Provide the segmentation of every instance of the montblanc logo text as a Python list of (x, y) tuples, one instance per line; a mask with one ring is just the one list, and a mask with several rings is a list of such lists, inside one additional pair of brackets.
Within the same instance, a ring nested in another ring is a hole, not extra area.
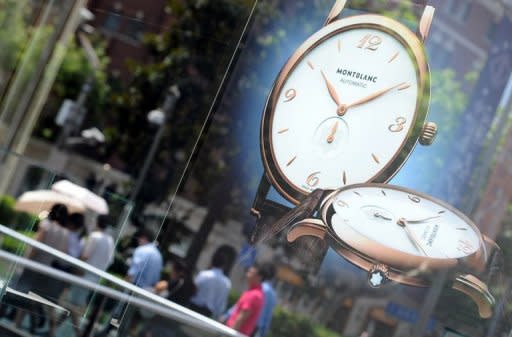
[(378, 77), (354, 71), (341, 68), (337, 68), (337, 74), (340, 74), (347, 77), (351, 77), (358, 80), (376, 83)]

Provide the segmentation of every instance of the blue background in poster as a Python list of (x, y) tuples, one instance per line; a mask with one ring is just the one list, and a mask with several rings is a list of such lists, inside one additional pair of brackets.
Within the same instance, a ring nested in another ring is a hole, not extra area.
[[(325, 19), (325, 15), (319, 15), (320, 11), (311, 11), (305, 5), (301, 10), (300, 17), (308, 17), (307, 23), (296, 20), (277, 20), (266, 26), (266, 31), (256, 31), (250, 30), (242, 53), (232, 75), (228, 90), (234, 89), (236, 93), (230, 107), (240, 120), (235, 131), (238, 144), (241, 148), (238, 160), (235, 164), (241, 181), (246, 181), (249, 186), (246, 198), (252, 202), (263, 171), (260, 153), (260, 125), (263, 108), (276, 76), (294, 50), (315, 31), (321, 28)], [(402, 186), (429, 194), (460, 206), (468, 187), (467, 183), (471, 173), (478, 164), (477, 160), (482, 150), (483, 142), (494, 118), (496, 109), (506, 82), (494, 86), (493, 92), (489, 92), (487, 85), (493, 78), (489, 63), (485, 66), (477, 83), (474, 96), (470, 98), (466, 111), (456, 123), (455, 138), (452, 130), (445, 129), (440, 125), (436, 142), (430, 146), (416, 146), (408, 160), (402, 168), (389, 183)], [(321, 273), (329, 273), (335, 270), (356, 272), (358, 269), (339, 257), (336, 253), (330, 250), (321, 268)], [(510, 40), (512, 35), (502, 35), (510, 26), (510, 22), (503, 22), (495, 37), (504, 41)], [(436, 56), (428, 40), (425, 45), (430, 62), (432, 71), (440, 70), (434, 66)], [(427, 119), (434, 122), (442, 117), (445, 112), (431, 107), (429, 115)], [(283, 204), (289, 204), (272, 188), (269, 197)], [(276, 34), (284, 38), (279, 39), (277, 47), (265, 40)], [(259, 85), (255, 87), (245, 86), (246, 80), (256, 78)], [(460, 139), (464, 141), (454, 142), (450, 149), (440, 145), (447, 144), (448, 139)], [(257, 11), (255, 21), (264, 19), (264, 15)], [(498, 53), (493, 47), (489, 60)], [(327, 14), (331, 7), (327, 6), (323, 12)], [(266, 57), (251, 57), (251, 55), (265, 55)], [(436, 30), (435, 19), (431, 30)], [(445, 164), (439, 165), (440, 156)], [(483, 97), (479, 91), (487, 93)], [(437, 86), (433, 81), (431, 87)], [(248, 203), (247, 210), (252, 206)], [(436, 7), (442, 6), (436, 2)]]

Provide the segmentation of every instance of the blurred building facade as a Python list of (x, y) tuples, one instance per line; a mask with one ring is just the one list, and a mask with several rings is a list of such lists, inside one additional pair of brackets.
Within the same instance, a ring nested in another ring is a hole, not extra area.
[(147, 60), (150, 56), (147, 50), (141, 43), (145, 33), (159, 33), (165, 30), (168, 23), (171, 18), (166, 0), (155, 0), (144, 2), (133, 0), (114, 1), (106, 0), (89, 0), (87, 7), (95, 16), (94, 20), (92, 24), (103, 34), (107, 42), (107, 53), (110, 58), (109, 70), (114, 78), (118, 77), (122, 82), (127, 80), (131, 77), (127, 71), (127, 60), (131, 59), (140, 62)]

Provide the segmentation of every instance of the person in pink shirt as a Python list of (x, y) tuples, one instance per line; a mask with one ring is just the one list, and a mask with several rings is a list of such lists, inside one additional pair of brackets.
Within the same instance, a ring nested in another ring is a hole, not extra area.
[(234, 310), (227, 321), (226, 325), (248, 336), (252, 334), (255, 329), (257, 323), (264, 303), (264, 296), (261, 285), (265, 278), (265, 276), (261, 269), (258, 265), (254, 265), (249, 268), (246, 274), (248, 289), (244, 292), (241, 295), (234, 307)]

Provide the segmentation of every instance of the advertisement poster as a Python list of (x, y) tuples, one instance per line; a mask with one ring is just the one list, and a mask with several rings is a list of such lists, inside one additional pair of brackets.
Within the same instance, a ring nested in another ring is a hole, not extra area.
[[(406, 32), (417, 29), (426, 4), (407, 2), (365, 2), (360, 6), (347, 5), (341, 12), (329, 1), (300, 2), (281, 1), (277, 3), (264, 2), (258, 3), (250, 28), (211, 125), (221, 125), (226, 115), (231, 120), (224, 139), (208, 139), (229, 148), (228, 173), (211, 187), (217, 191), (233, 190), (232, 199), (212, 200), (210, 206), (237, 216), (247, 240), (240, 257), (242, 261), (267, 260), (280, 261), (281, 279), (278, 287), (287, 306), (321, 321), (344, 336), (358, 336), (365, 332), (372, 336), (444, 336), (444, 327), (455, 326), (470, 336), (484, 336), (492, 319), (503, 321), (499, 300), (491, 292), (503, 290), (503, 284), (491, 286), (484, 271), (496, 245), (484, 243), (478, 225), (470, 220), (472, 210), (464, 207), (464, 197), (475, 193), (468, 184), (480, 165), (478, 160), (485, 151), (484, 143), (501, 108), (510, 71), (509, 18), (489, 14), (488, 31), (478, 30), (479, 38), (468, 40), (464, 32), (449, 28), (464, 20), (479, 21), (487, 6), (474, 3), (470, 12), (463, 1), (432, 1), (435, 13), (425, 41), (412, 42)], [(320, 195), (316, 188), (330, 190), (343, 188), (337, 196)], [(361, 16), (373, 13), (385, 15), (387, 19)], [(191, 175), (201, 175), (199, 163)], [(442, 277), (444, 282), (436, 284), (435, 280)]]

